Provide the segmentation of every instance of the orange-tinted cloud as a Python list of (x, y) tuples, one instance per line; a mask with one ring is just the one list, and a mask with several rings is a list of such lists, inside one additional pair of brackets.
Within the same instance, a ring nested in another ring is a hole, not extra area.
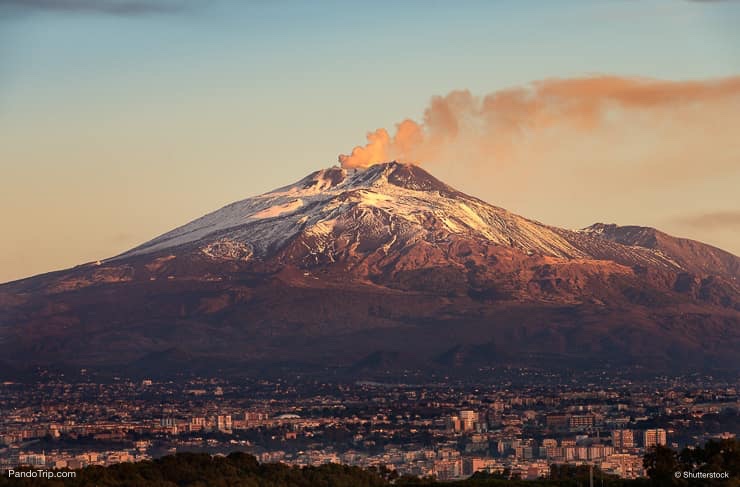
[[(476, 162), (498, 162), (516, 158), (516, 151), (547, 130), (566, 130), (570, 136), (611, 129), (618, 120), (625, 127), (638, 120), (642, 125), (647, 120), (665, 132), (666, 124), (682, 124), (681, 117), (693, 117), (686, 110), (697, 109), (703, 116), (711, 114), (702, 107), (740, 98), (740, 76), (715, 80), (693, 81), (670, 81), (609, 76), (536, 81), (527, 86), (501, 90), (482, 97), (473, 96), (468, 90), (454, 91), (443, 97), (434, 97), (425, 111), (422, 122), (418, 123), (407, 119), (397, 125), (393, 137), (384, 128), (368, 134), (368, 144), (354, 148), (350, 154), (338, 156), (344, 167), (363, 167), (390, 160), (413, 162), (433, 162), (462, 151)], [(724, 118), (721, 123), (733, 122)], [(740, 114), (733, 121), (740, 122)]]

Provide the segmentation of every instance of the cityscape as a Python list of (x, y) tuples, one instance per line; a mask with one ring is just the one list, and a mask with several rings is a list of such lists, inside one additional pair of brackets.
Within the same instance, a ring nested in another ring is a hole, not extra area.
[(186, 452), (226, 454), (239, 450), (254, 455), (260, 462), (310, 466), (332, 463), (390, 469), (400, 474), (448, 480), (464, 479), (480, 471), (525, 479), (549, 478), (552, 465), (592, 465), (604, 473), (630, 479), (644, 477), (643, 455), (657, 445), (678, 449), (702, 444), (709, 440), (735, 439), (740, 427), (738, 383), (700, 375), (634, 381), (604, 373), (579, 380), (554, 376), (538, 381), (538, 371), (508, 371), (509, 379), (492, 384), (438, 381), (421, 384), (400, 384), (365, 381), (332, 383), (318, 380), (273, 380), (196, 378), (175, 381), (116, 377), (104, 384), (83, 373), (74, 381), (52, 374), (33, 384), (3, 382), (0, 403), (0, 468), (7, 469), (22, 465), (48, 469), (79, 469), (89, 466), (141, 461), (165, 455)]

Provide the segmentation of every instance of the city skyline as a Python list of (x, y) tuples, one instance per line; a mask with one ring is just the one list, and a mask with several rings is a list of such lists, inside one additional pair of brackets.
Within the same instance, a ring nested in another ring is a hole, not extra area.
[[(149, 378), (117, 377), (113, 380), (86, 372), (64, 377), (47, 370), (46, 380), (30, 385), (3, 381), (0, 407), (15, 406), (0, 422), (0, 470), (27, 464), (37, 468), (78, 470), (95, 465), (110, 466), (123, 462), (151, 461), (165, 452), (203, 452), (214, 456), (244, 451), (264, 463), (280, 463), (301, 467), (338, 463), (365, 468), (382, 468), (400, 475), (462, 481), (478, 471), (532, 480), (572, 475), (567, 469), (592, 467), (607, 475), (632, 480), (648, 475), (643, 459), (654, 447), (693, 448), (707, 441), (736, 444), (737, 398), (736, 381), (694, 375), (635, 380), (621, 374), (582, 375), (583, 383), (553, 373), (524, 370), (490, 370), (490, 378), (396, 384), (373, 381), (346, 382), (214, 377), (182, 377), (177, 381)], [(36, 400), (49, 395), (44, 410), (37, 411)], [(718, 429), (717, 419), (725, 421), (730, 431)], [(77, 405), (73, 412), (67, 406), (71, 401)]]

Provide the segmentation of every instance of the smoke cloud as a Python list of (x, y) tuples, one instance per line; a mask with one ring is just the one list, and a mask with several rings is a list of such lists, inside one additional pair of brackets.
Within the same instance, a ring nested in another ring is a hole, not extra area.
[[(643, 133), (642, 145), (650, 144), (649, 154), (662, 153), (655, 146), (677, 142), (671, 138), (694, 134), (698, 140), (717, 142), (717, 137), (703, 132), (712, 131), (726, 133), (725, 122), (737, 126), (740, 116), (728, 103), (735, 107), (740, 99), (740, 76), (715, 80), (693, 81), (667, 81), (651, 79), (599, 76), (595, 77), (536, 81), (527, 86), (502, 90), (480, 97), (463, 90), (432, 98), (420, 122), (408, 119), (397, 124), (393, 134), (382, 128), (368, 134), (366, 144), (338, 157), (340, 163), (346, 168), (361, 168), (391, 160), (416, 163), (448, 162), (452, 159), (470, 161), (479, 164), (523, 163), (530, 157), (541, 157), (565, 144), (574, 144), (586, 135), (599, 135), (593, 140), (603, 140), (613, 144), (618, 134), (633, 136), (629, 141), (633, 146), (640, 137), (633, 129), (639, 128)], [(582, 145), (596, 152), (609, 149), (590, 142)], [(654, 128), (653, 140), (644, 141), (647, 130), (648, 138)]]

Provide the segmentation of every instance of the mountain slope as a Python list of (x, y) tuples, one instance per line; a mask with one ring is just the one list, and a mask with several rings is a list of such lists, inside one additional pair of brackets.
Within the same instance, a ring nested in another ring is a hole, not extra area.
[(141, 369), (143, 363), (155, 369), (158, 355), (168, 363), (174, 349), (194, 368), (215, 367), (265, 371), (337, 368), (364, 375), (370, 369), (415, 367), (425, 370), (475, 370), (498, 364), (593, 367), (618, 364), (659, 368), (694, 367), (739, 370), (735, 351), (740, 345), (740, 258), (699, 242), (671, 237), (654, 229), (597, 224), (580, 231), (561, 230), (517, 215), (456, 191), (417, 166), (389, 163), (354, 172), (335, 167), (315, 172), (291, 185), (226, 206), (111, 259), (0, 286), (0, 343), (13, 343), (8, 360), (22, 367), (44, 364)]
[(549, 227), (523, 218), (456, 191), (415, 166), (392, 163), (349, 174), (345, 169), (334, 168), (318, 171), (293, 184), (262, 195), (237, 202), (154, 239), (120, 256), (125, 257), (185, 246), (206, 239), (213, 241), (220, 239), (245, 244), (261, 257), (275, 251), (300, 234), (317, 239), (340, 232), (363, 231), (362, 236), (395, 236), (404, 243), (431, 238), (442, 239), (451, 234), (484, 239), (503, 245), (515, 244), (523, 249), (561, 256), (579, 256), (580, 252)]
[(740, 274), (740, 259), (730, 253), (703, 243), (688, 239), (674, 237), (650, 227), (609, 225), (597, 223), (581, 231), (593, 236), (598, 236), (622, 245), (646, 248), (669, 257), (682, 270), (699, 275), (705, 275), (718, 274), (728, 278), (737, 278)]

